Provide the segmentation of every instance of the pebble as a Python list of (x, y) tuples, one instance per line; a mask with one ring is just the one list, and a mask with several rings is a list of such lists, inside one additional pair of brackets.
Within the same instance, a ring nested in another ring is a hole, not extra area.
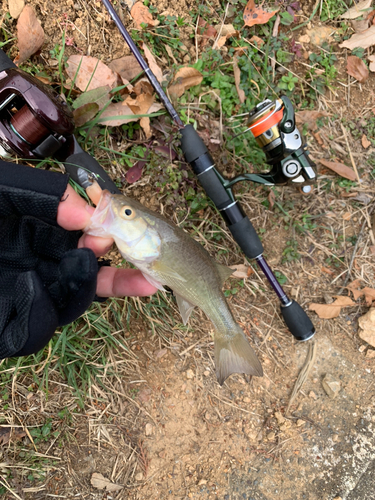
[(251, 401), (252, 400), (248, 397), (244, 397), (243, 400), (244, 403), (250, 403)]
[(371, 358), (375, 358), (375, 350), (369, 349), (366, 353), (366, 358), (373, 359)]
[(298, 419), (296, 423), (297, 427), (300, 427), (305, 424), (305, 421), (301, 419)]
[(268, 441), (272, 441), (274, 440), (276, 436), (275, 432), (271, 432), (267, 434), (267, 439)]
[(335, 380), (333, 376), (330, 374), (326, 374), (322, 382), (323, 387), (327, 395), (331, 398), (335, 398), (339, 392), (341, 388), (341, 386), (340, 382)]
[(153, 426), (149, 423), (147, 423), (145, 427), (145, 432), (146, 436), (149, 436), (153, 434)]
[(207, 370), (205, 371), (204, 372), (204, 376), (206, 377), (210, 376), (210, 372)]
[(310, 390), (309, 397), (315, 400), (317, 400), (317, 394), (316, 396), (315, 392), (311, 391)]
[(141, 472), (135, 475), (135, 479), (138, 481), (142, 481), (144, 476), (143, 477), (143, 473)]
[(186, 375), (187, 379), (193, 379), (194, 377), (194, 373), (192, 369), (188, 369), (186, 372)]

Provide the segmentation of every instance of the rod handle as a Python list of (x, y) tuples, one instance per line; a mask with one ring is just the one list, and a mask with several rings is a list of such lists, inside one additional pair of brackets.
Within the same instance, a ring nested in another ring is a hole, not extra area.
[(315, 329), (310, 319), (307, 314), (302, 308), (296, 301), (292, 300), (289, 305), (281, 306), (281, 313), (286, 324), (288, 328), (292, 334), (297, 340), (302, 341), (306, 341), (312, 338), (315, 333)]

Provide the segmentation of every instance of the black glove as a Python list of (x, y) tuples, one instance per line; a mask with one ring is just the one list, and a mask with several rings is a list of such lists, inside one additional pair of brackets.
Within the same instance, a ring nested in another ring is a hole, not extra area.
[(95, 297), (98, 266), (96, 257), (90, 249), (77, 249), (78, 240), (82, 233), (78, 231), (68, 231), (57, 225), (56, 221), (58, 205), (67, 187), (68, 176), (61, 174), (0, 161), (0, 358), (26, 355), (37, 352), (48, 343), (57, 327), (69, 323), (83, 314)]

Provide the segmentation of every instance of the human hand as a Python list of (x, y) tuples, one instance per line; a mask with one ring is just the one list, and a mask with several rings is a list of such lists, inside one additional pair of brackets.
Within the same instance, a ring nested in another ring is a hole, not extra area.
[[(104, 266), (98, 271), (96, 294), (100, 297), (146, 296), (154, 293), (158, 290), (147, 281), (139, 270), (116, 268)], [(57, 216), (57, 222), (60, 226), (69, 231), (82, 230), (88, 225), (91, 216), (95, 209), (88, 205), (85, 200), (76, 193), (72, 187), (68, 185), (64, 195), (58, 207)], [(101, 238), (85, 234), (79, 239), (78, 248), (91, 248), (97, 257), (105, 255), (109, 250), (113, 244), (113, 240), (108, 238)]]

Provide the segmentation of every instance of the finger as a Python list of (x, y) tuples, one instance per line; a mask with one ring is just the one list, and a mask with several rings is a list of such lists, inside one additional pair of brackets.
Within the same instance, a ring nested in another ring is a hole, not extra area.
[(154, 294), (157, 290), (157, 289), (147, 281), (139, 270), (131, 269), (118, 269), (110, 267), (102, 267), (99, 271), (97, 279), (97, 295), (101, 297), (113, 297), (136, 296), (146, 296)]
[(109, 238), (105, 238), (93, 236), (92, 235), (84, 234), (79, 240), (78, 244), (78, 248), (90, 248), (94, 253), (97, 257), (106, 255), (105, 254), (109, 251), (113, 244), (113, 239)]
[(76, 193), (72, 187), (68, 185), (66, 190), (58, 207), (57, 216), (57, 223), (66, 230), (80, 230), (86, 227), (89, 222), (91, 216), (94, 211), (94, 207), (90, 207), (84, 199)]

